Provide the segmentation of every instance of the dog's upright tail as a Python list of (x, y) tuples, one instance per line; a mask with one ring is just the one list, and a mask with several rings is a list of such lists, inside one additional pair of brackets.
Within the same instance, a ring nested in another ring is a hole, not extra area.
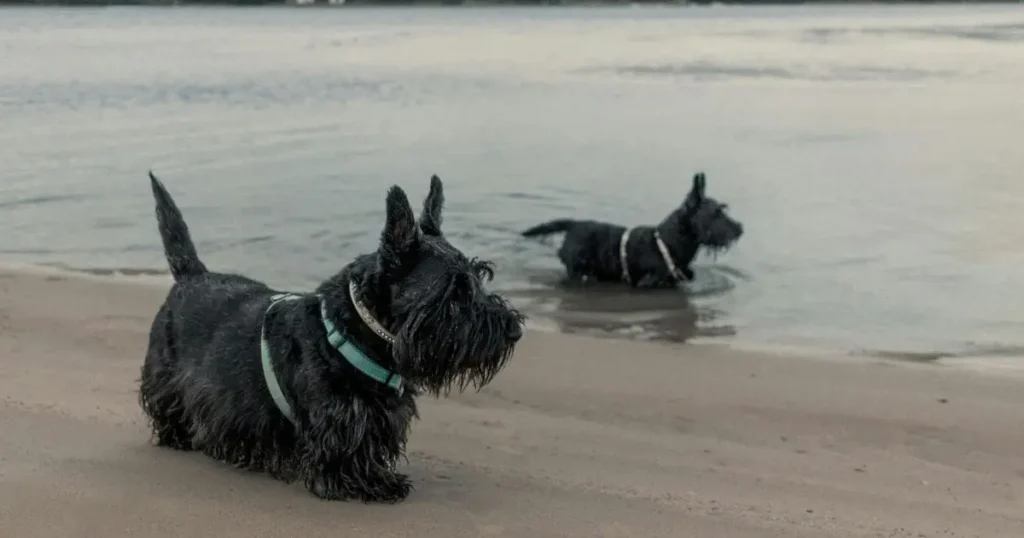
[(543, 236), (567, 231), (575, 225), (577, 221), (570, 219), (556, 219), (530, 228), (520, 233), (523, 237), (528, 237)]
[(149, 176), (156, 205), (156, 214), (160, 233), (171, 273), (176, 281), (187, 275), (197, 275), (207, 272), (205, 265), (201, 262), (190, 236), (189, 231), (180, 211), (171, 196), (157, 177), (150, 171)]

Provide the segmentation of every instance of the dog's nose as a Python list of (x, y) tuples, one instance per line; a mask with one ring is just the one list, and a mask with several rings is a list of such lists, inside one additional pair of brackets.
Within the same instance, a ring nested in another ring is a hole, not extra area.
[(737, 223), (736, 225), (737, 235), (736, 233), (737, 237), (738, 238), (743, 235), (744, 231), (743, 225), (741, 223)]
[(517, 319), (511, 319), (508, 323), (508, 332), (507, 337), (509, 341), (516, 342), (521, 339), (523, 334), (522, 327), (520, 323)]

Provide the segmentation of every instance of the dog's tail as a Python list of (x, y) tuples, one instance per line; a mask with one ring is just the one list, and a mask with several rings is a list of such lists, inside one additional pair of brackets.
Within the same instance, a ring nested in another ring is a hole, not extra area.
[(557, 219), (529, 228), (521, 233), (522, 236), (527, 237), (543, 236), (556, 233), (564, 232), (575, 226), (577, 221), (570, 219)]
[(156, 214), (158, 222), (158, 226), (171, 273), (176, 281), (185, 276), (202, 274), (208, 271), (205, 266), (199, 259), (197, 252), (191, 239), (189, 231), (180, 211), (171, 196), (157, 177), (150, 171), (149, 176), (156, 205)]

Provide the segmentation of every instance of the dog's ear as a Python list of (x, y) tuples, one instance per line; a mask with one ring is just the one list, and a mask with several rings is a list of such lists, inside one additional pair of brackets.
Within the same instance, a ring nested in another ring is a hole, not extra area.
[(378, 251), (381, 259), (382, 267), (385, 271), (399, 268), (408, 257), (408, 253), (414, 250), (420, 238), (420, 231), (417, 225), (413, 210), (405, 193), (399, 186), (395, 185), (388, 190), (386, 201), (386, 222), (382, 233)]
[(690, 209), (694, 209), (700, 206), (705, 197), (706, 178), (704, 172), (700, 172), (694, 175), (691, 189), (684, 203), (684, 207)]
[(423, 210), (420, 216), (419, 222), (419, 226), (423, 233), (428, 235), (441, 236), (442, 214), (444, 203), (443, 183), (436, 174), (431, 177), (429, 193), (424, 201)]

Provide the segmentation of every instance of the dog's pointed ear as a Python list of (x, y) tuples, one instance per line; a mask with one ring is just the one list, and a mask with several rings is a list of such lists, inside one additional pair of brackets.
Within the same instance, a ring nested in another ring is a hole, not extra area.
[(441, 234), (442, 215), (444, 203), (443, 183), (436, 174), (431, 177), (429, 193), (424, 201), (423, 209), (419, 221), (419, 225), (422, 232), (427, 235), (440, 236)]
[(408, 259), (407, 254), (415, 248), (420, 238), (420, 231), (417, 225), (413, 210), (404, 191), (399, 186), (395, 185), (388, 190), (386, 201), (386, 223), (381, 235), (380, 245), (378, 250), (384, 270), (396, 269), (402, 266), (403, 260)]
[(691, 189), (683, 205), (690, 208), (698, 208), (705, 198), (706, 178), (704, 172), (700, 172), (694, 175)]

